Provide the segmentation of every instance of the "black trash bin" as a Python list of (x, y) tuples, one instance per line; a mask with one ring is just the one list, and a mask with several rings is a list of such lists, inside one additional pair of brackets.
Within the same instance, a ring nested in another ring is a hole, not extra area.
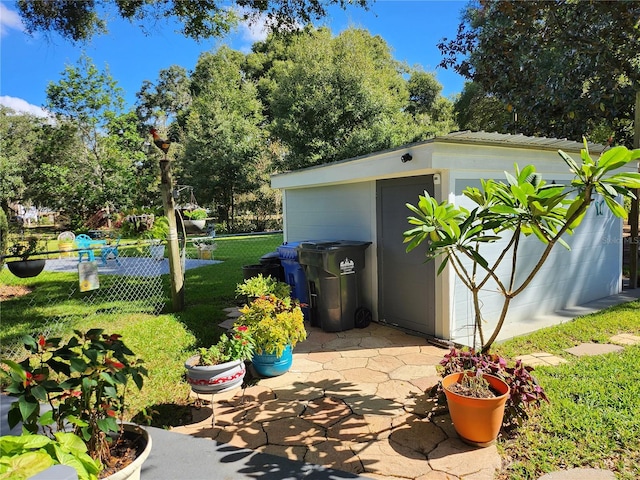
[(313, 241), (301, 242), (298, 247), (298, 261), (305, 269), (309, 291), (311, 325), (321, 327), (324, 331), (331, 332), (349, 330), (355, 327), (362, 328), (366, 327), (371, 322), (371, 312), (361, 304), (360, 275), (365, 266), (365, 251), (372, 242), (339, 240), (341, 241)]
[(260, 264), (264, 266), (272, 267), (273, 269), (271, 275), (275, 277), (279, 281), (285, 281), (284, 271), (278, 251), (274, 251), (268, 253), (264, 255), (260, 258)]

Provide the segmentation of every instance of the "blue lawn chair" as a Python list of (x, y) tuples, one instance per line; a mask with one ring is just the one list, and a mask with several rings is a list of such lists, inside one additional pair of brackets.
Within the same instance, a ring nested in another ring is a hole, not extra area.
[(115, 244), (106, 246), (101, 249), (101, 253), (102, 265), (105, 266), (107, 265), (107, 260), (111, 258), (115, 260), (117, 265), (120, 266), (118, 255), (119, 257), (118, 247), (122, 238), (119, 236)]
[(87, 261), (94, 261), (95, 259), (93, 251), (91, 248), (91, 244), (96, 242), (92, 238), (85, 234), (80, 234), (76, 236), (75, 241), (77, 246), (80, 250), (78, 252), (78, 258), (80, 264), (84, 255), (88, 256), (87, 257)]

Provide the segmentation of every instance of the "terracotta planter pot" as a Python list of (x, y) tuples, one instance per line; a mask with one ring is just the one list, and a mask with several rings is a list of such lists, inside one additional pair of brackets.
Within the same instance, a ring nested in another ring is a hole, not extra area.
[(131, 464), (111, 475), (105, 477), (105, 480), (140, 480), (140, 476), (142, 465), (149, 455), (152, 447), (152, 441), (148, 431), (136, 424), (124, 423), (124, 430), (129, 433), (142, 436), (143, 439), (146, 445), (143, 451)]
[(246, 369), (243, 360), (237, 360), (216, 365), (195, 365), (199, 359), (199, 355), (191, 356), (185, 363), (185, 367), (187, 372), (187, 381), (194, 392), (201, 394), (213, 394), (231, 390), (241, 386), (246, 373)]
[(7, 262), (6, 264), (9, 270), (16, 276), (20, 278), (28, 278), (37, 276), (41, 273), (45, 266), (45, 259), (35, 259), (33, 260), (26, 260)]
[(494, 443), (499, 433), (503, 420), (505, 404), (509, 394), (509, 386), (502, 380), (494, 376), (485, 374), (484, 377), (493, 389), (500, 394), (497, 398), (476, 398), (464, 396), (449, 391), (447, 387), (455, 383), (459, 383), (465, 373), (454, 373), (443, 378), (442, 382), (451, 418), (456, 431), (464, 442), (477, 446), (487, 446)]

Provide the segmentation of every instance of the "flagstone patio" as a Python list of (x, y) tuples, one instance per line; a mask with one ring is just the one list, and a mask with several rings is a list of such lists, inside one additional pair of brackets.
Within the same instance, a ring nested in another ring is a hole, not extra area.
[(209, 396), (199, 397), (205, 404), (193, 424), (176, 427), (171, 431), (214, 440), (221, 443), (340, 470), (376, 479), (491, 479), (501, 463), (496, 447), (474, 448), (460, 442), (445, 411), (433, 403), (424, 392), (439, 382), (436, 366), (447, 350), (430, 344), (424, 339), (378, 324), (365, 328), (329, 334), (318, 328), (309, 328), (308, 339), (296, 347), (292, 369), (282, 376), (266, 379), (256, 379), (243, 389), (216, 395), (211, 405)]

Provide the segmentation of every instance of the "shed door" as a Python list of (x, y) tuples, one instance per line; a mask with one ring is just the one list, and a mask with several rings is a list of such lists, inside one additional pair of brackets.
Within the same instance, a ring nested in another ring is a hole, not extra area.
[(379, 302), (379, 319), (384, 322), (410, 330), (430, 335), (435, 335), (435, 271), (434, 262), (424, 263), (424, 248), (419, 247), (406, 254), (402, 233), (409, 228), (407, 217), (412, 213), (406, 208), (406, 203), (417, 204), (418, 198), (425, 190), (433, 195), (433, 175), (377, 181), (378, 246)]

